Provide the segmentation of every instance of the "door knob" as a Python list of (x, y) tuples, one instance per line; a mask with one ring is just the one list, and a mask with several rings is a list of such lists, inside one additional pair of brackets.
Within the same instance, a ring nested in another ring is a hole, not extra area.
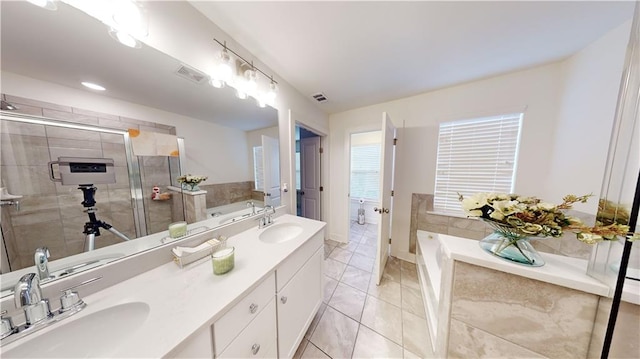
[(256, 343), (252, 346), (251, 350), (253, 354), (253, 355), (257, 355), (260, 349), (260, 345)]
[(286, 304), (287, 300), (287, 298), (288, 297), (285, 296), (281, 297), (281, 302), (284, 304)]
[(257, 311), (258, 307), (258, 305), (257, 305), (253, 303), (252, 303), (249, 308), (250, 309), (250, 313), (253, 314)]
[(383, 213), (389, 213), (389, 209), (383, 209), (381, 210), (385, 212)]

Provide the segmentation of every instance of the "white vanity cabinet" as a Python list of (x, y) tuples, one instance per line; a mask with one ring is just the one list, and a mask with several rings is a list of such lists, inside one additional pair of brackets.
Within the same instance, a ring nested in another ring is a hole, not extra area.
[(307, 329), (314, 317), (322, 302), (323, 285), (322, 276), (322, 269), (324, 252), (323, 247), (323, 232), (321, 231), (306, 243), (280, 265), (276, 271), (277, 291), (276, 297), (278, 330), (278, 358), (292, 358)]
[[(272, 272), (258, 286), (245, 296), (213, 324), (213, 338), (216, 357), (261, 357), (268, 354), (270, 347), (273, 351), (271, 357), (276, 357), (276, 328), (274, 294), (275, 286), (275, 276)], [(260, 331), (264, 331), (265, 335), (261, 335)]]
[(291, 358), (296, 350), (322, 302), (323, 285), (322, 276), (324, 231), (320, 231), (303, 244), (277, 266), (275, 272), (270, 274), (254, 289), (244, 297), (213, 324), (213, 345), (216, 358)]
[(246, 328), (233, 340), (229, 346), (222, 351), (223, 352), (215, 358), (277, 358), (276, 328), (276, 310), (273, 297), (266, 306)]

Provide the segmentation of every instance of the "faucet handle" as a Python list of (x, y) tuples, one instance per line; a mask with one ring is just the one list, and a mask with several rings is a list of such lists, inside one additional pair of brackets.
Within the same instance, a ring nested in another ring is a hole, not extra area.
[(6, 310), (3, 310), (0, 315), (1, 315), (0, 332), (0, 339), (3, 339), (16, 332), (17, 332), (17, 328), (13, 325), (12, 319), (4, 316), (7, 312)]
[(86, 307), (86, 303), (80, 298), (78, 293), (72, 290), (77, 288), (101, 279), (102, 279), (102, 276), (94, 278), (82, 282), (71, 287), (70, 287), (60, 291), (64, 294), (60, 297), (61, 307), (59, 312), (62, 313), (67, 312), (71, 310), (78, 311)]

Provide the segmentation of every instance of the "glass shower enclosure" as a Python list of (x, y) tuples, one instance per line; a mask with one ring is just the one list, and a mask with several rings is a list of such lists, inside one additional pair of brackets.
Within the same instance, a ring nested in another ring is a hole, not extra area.
[[(60, 176), (58, 165), (48, 163), (64, 158), (112, 159), (114, 179), (113, 183), (94, 184), (95, 214), (97, 219), (110, 225), (131, 240), (146, 235), (166, 230), (170, 222), (185, 219), (182, 199), (171, 200), (180, 193), (151, 198), (155, 186), (162, 191), (180, 175), (180, 157), (158, 156), (135, 156), (132, 151), (131, 140), (127, 131), (94, 125), (61, 121), (40, 117), (2, 112), (0, 120), (0, 159), (1, 197), (2, 260), (1, 273), (6, 273), (34, 265), (34, 253), (37, 248), (47, 247), (53, 260), (81, 253), (86, 250), (84, 227), (90, 220), (87, 206), (82, 203), (87, 199), (78, 185), (67, 185), (51, 180)], [(95, 249), (122, 242), (123, 238), (101, 228), (100, 235), (95, 238)]]

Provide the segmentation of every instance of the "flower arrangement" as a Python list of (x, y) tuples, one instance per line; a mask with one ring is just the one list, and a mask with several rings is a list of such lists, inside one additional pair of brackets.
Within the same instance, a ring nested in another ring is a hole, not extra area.
[(188, 174), (177, 177), (177, 181), (182, 184), (182, 183), (191, 184), (199, 184), (204, 181), (208, 179), (208, 177), (206, 176), (199, 176)]
[[(563, 211), (571, 208), (576, 203), (586, 203), (590, 195), (577, 196), (573, 195), (564, 196), (562, 204), (552, 204), (535, 197), (525, 197), (514, 194), (494, 193), (478, 193), (466, 198), (459, 194), (463, 210), (470, 216), (480, 218), (496, 228), (512, 231), (524, 236), (555, 237), (561, 237), (565, 229), (577, 234), (577, 239), (585, 243), (592, 244), (602, 240), (615, 240), (629, 235), (629, 225), (614, 222), (604, 223), (599, 221), (592, 227), (586, 225), (578, 218), (566, 215)], [(629, 239), (637, 239), (639, 235), (635, 234)]]
[(208, 179), (208, 177), (206, 176), (199, 176), (188, 174), (177, 177), (177, 181), (182, 185), (183, 189), (187, 189), (187, 188), (193, 191), (196, 190), (198, 185), (202, 182)]

